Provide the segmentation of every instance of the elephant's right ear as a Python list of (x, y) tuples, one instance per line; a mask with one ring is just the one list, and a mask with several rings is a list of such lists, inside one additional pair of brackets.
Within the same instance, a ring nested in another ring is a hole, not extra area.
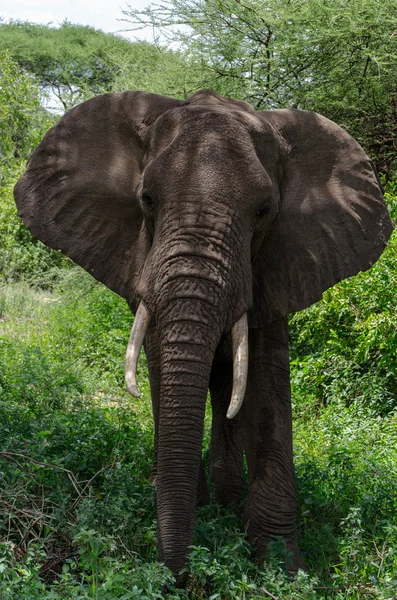
[(366, 270), (377, 260), (385, 247), (393, 228), (373, 166), (365, 152), (353, 138), (336, 124), (322, 116), (312, 112), (289, 109), (258, 112), (257, 116), (263, 127), (262, 140), (272, 140), (271, 153), (262, 152), (264, 165), (271, 171), (276, 161), (279, 187), (279, 212), (258, 253), (254, 271), (255, 299), (252, 322), (258, 327), (274, 319), (305, 308), (321, 299), (323, 292), (341, 280)]
[(135, 299), (135, 286), (148, 249), (148, 240), (136, 195), (136, 189), (142, 170), (144, 148), (140, 134), (164, 112), (180, 106), (182, 102), (171, 98), (143, 92), (124, 92), (98, 96), (72, 109), (48, 132), (30, 159), (26, 171), (15, 187), (14, 193), (20, 216), (34, 235), (50, 247), (61, 250), (95, 277), (132, 303)]

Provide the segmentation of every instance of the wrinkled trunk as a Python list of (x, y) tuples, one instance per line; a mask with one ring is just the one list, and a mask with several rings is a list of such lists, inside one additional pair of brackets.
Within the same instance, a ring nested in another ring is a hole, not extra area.
[[(176, 576), (185, 564), (192, 543), (199, 477), (205, 409), (211, 368), (216, 348), (223, 333), (232, 327), (249, 308), (251, 296), (241, 291), (253, 288), (248, 269), (241, 257), (249, 256), (249, 251), (243, 252), (239, 232), (230, 233), (231, 218), (227, 211), (216, 213), (219, 225), (215, 230), (207, 224), (212, 223), (213, 215), (208, 215), (194, 205), (186, 205), (183, 215), (170, 213), (157, 231), (152, 250), (146, 262), (138, 293), (156, 323), (159, 340), (160, 372), (160, 388), (157, 451), (158, 458), (156, 482), (157, 490), (158, 534), (160, 557)], [(240, 249), (237, 257), (236, 248)]]
[(212, 318), (201, 321), (200, 315), (209, 309), (202, 301), (196, 301), (191, 307), (190, 314), (186, 315), (186, 298), (171, 302), (169, 315), (185, 315), (177, 320), (170, 318), (163, 319), (161, 329), (161, 373), (157, 485), (158, 531), (160, 558), (177, 575), (184, 565), (189, 551), (188, 546), (192, 544), (194, 523), (196, 508), (206, 400), (213, 357), (221, 333)]

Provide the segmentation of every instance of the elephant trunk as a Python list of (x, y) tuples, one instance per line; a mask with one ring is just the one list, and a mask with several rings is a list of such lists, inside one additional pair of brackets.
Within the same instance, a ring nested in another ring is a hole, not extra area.
[[(208, 228), (203, 220), (206, 215), (187, 212), (185, 216), (166, 221), (158, 232), (141, 277), (138, 293), (156, 324), (159, 343), (160, 367), (160, 390), (157, 441), (157, 498), (158, 534), (160, 558), (177, 576), (185, 564), (193, 536), (202, 449), (205, 409), (211, 370), (216, 349), (223, 333), (232, 327), (248, 309), (252, 298), (243, 291), (252, 289), (251, 281), (246, 282), (248, 270), (236, 250), (237, 246), (217, 230), (204, 235)], [(245, 384), (243, 362), (236, 359), (236, 368), (240, 375), (236, 378), (235, 395), (232, 411), (237, 411), (244, 395)], [(233, 338), (236, 356), (246, 355), (242, 350), (245, 345)], [(217, 219), (226, 219), (227, 215), (218, 214)], [(244, 316), (242, 330), (246, 331)], [(237, 330), (241, 333), (241, 322)]]
[[(222, 332), (219, 325), (210, 314), (213, 310), (205, 300), (192, 300), (186, 297), (169, 301), (166, 313), (159, 315), (161, 366), (159, 430), (158, 435), (157, 496), (158, 534), (160, 557), (178, 578), (178, 574), (186, 562), (186, 558), (193, 540), (193, 532), (196, 509), (206, 401), (213, 357)], [(191, 305), (187, 311), (186, 303)]]
[[(248, 325), (246, 312), (235, 324), (232, 329), (233, 367), (233, 385), (230, 403), (227, 413), (227, 418), (231, 419), (235, 417), (241, 408), (244, 399), (247, 381), (248, 365)], [(136, 373), (139, 355), (150, 321), (150, 315), (142, 302), (138, 307), (127, 348), (125, 363), (125, 379), (127, 388), (130, 394), (135, 397), (140, 397), (140, 393), (136, 381)]]
[(216, 346), (215, 338), (208, 341), (205, 348), (198, 340), (210, 337), (209, 327), (200, 324), (185, 322), (182, 327), (193, 327), (194, 331), (195, 343), (186, 343), (181, 335), (175, 335), (173, 326), (166, 326), (162, 332), (161, 363), (160, 406), (158, 439), (157, 492), (158, 535), (160, 559), (173, 571), (176, 577), (184, 565), (193, 539), (193, 532), (196, 509), (206, 401), (212, 361)]

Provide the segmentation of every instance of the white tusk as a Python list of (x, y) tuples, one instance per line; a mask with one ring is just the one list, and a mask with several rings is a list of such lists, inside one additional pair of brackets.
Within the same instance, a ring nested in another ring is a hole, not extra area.
[(136, 381), (136, 373), (139, 356), (150, 320), (150, 315), (142, 302), (141, 302), (136, 313), (127, 348), (125, 362), (125, 378), (127, 389), (131, 395), (138, 398), (140, 394)]
[(247, 314), (245, 313), (234, 325), (232, 329), (233, 368), (233, 386), (231, 399), (227, 413), (227, 418), (231, 419), (236, 416), (242, 405), (244, 398), (246, 389), (248, 368), (248, 327)]

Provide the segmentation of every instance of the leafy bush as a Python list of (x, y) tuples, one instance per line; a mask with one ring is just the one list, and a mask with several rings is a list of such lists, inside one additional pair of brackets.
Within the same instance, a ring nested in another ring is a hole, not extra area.
[(38, 87), (33, 76), (22, 69), (12, 60), (8, 54), (0, 54), (0, 71), (1, 75), (0, 98), (0, 164), (10, 166), (14, 161), (23, 160), (30, 155), (41, 139), (44, 133), (54, 122), (54, 117), (41, 107)]
[(52, 103), (56, 102), (63, 110), (68, 110), (77, 104), (97, 94), (125, 89), (141, 89), (169, 95), (185, 95), (185, 84), (188, 74), (187, 64), (182, 55), (173, 49), (142, 41), (133, 42), (114, 34), (104, 32), (90, 27), (63, 22), (59, 27), (17, 21), (19, 22), (0, 23), (0, 55), (5, 49), (17, 64), (34, 76), (42, 90), (50, 91)]
[(18, 217), (13, 195), (13, 187), (23, 171), (26, 161), (45, 133), (55, 122), (54, 117), (42, 108), (40, 101), (40, 95), (37, 83), (33, 77), (22, 69), (7, 55), (0, 55), (0, 71), (1, 75), (0, 96), (0, 285), (6, 281), (25, 279), (35, 279), (52, 271), (52, 275), (47, 277), (47, 284), (51, 283), (59, 267), (65, 267), (69, 262), (58, 252), (49, 249), (31, 235)]
[[(9, 285), (0, 290), (1, 335), (0, 400), (0, 489), (2, 554), (0, 560), (0, 584), (5, 600), (39, 598), (154, 598), (231, 599), (254, 598), (337, 599), (392, 598), (396, 586), (394, 549), (397, 543), (397, 499), (397, 414), (357, 400), (317, 397), (306, 377), (294, 367), (295, 445), (299, 499), (300, 542), (311, 576), (302, 573), (291, 582), (278, 565), (284, 549), (275, 542), (274, 551), (265, 569), (254, 564), (237, 515), (214, 504), (199, 510), (190, 561), (186, 568), (188, 582), (187, 589), (175, 590), (171, 573), (156, 562), (155, 492), (150, 480), (153, 451), (153, 434), (146, 366), (142, 357), (139, 377), (143, 398), (134, 401), (125, 393), (123, 379), (123, 358), (132, 318), (126, 303), (77, 268), (66, 270), (51, 292), (35, 290), (24, 284)], [(296, 357), (308, 360), (308, 352), (328, 352), (329, 332), (321, 320), (313, 324), (311, 312), (316, 308), (307, 310), (301, 336), (293, 338)], [(344, 306), (338, 289), (329, 297), (337, 333), (340, 329), (336, 313)], [(355, 357), (350, 335), (337, 337), (349, 361)], [(356, 321), (347, 310), (342, 331), (355, 332)], [(387, 308), (387, 301), (371, 295), (366, 300), (357, 298), (364, 306), (378, 303)], [(353, 386), (354, 373), (345, 374)], [(360, 284), (364, 294), (369, 285)]]
[[(395, 359), (397, 348), (397, 318), (395, 308), (395, 300), (397, 292), (397, 236), (393, 234), (388, 246), (376, 264), (368, 271), (342, 282), (324, 294), (323, 300), (306, 310), (293, 316), (290, 321), (293, 388), (297, 410), (305, 411), (308, 400), (323, 404), (335, 403), (346, 406), (354, 403), (357, 407), (364, 406), (380, 415), (387, 414), (397, 408), (397, 365)], [(397, 197), (391, 193), (385, 193), (393, 217), (397, 209)]]
[[(97, 385), (101, 380), (102, 387), (108, 391), (118, 387), (118, 382), (123, 382), (123, 358), (133, 317), (126, 303), (94, 280), (79, 268), (63, 271), (54, 294), (30, 290), (27, 284), (17, 284), (6, 287), (0, 297), (0, 310), (5, 335), (0, 340), (4, 360), (0, 370), (0, 387), (4, 399), (23, 402), (32, 406), (62, 406), (67, 398), (71, 400), (85, 391), (98, 391)], [(11, 328), (19, 338), (10, 340), (5, 336)], [(92, 365), (90, 371), (85, 370), (88, 365)]]

